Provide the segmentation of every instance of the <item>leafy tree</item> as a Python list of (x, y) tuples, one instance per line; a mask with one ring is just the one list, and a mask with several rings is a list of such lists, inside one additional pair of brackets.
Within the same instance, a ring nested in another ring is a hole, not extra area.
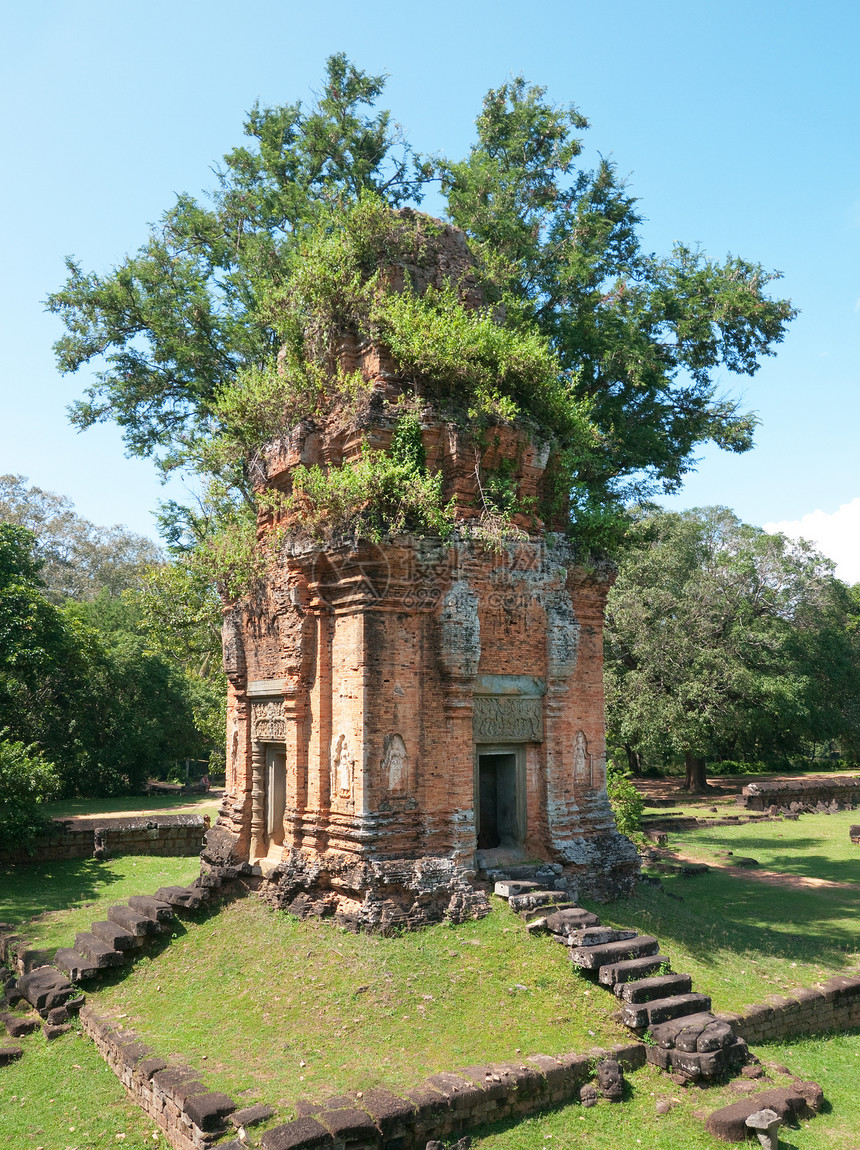
[(846, 730), (848, 707), (860, 689), (860, 668), (846, 635), (847, 590), (832, 574), (832, 564), (810, 547), (741, 523), (728, 509), (716, 507), (678, 513), (648, 511), (637, 522), (638, 544), (625, 558), (608, 602), (606, 624), (606, 673), (608, 725), (617, 744), (653, 757), (684, 758), (687, 789), (705, 790), (705, 761), (713, 757), (735, 758), (797, 753), (807, 740), (836, 738)]
[(53, 764), (47, 762), (34, 746), (27, 746), (19, 741), (7, 740), (0, 731), (0, 792), (4, 796), (0, 807), (0, 850), (12, 850), (27, 845), (48, 827), (50, 820), (42, 806), (45, 801), (55, 797), (59, 790), (59, 779)]
[(24, 476), (7, 474), (0, 477), (0, 521), (28, 528), (37, 537), (37, 553), (41, 561), (40, 575), (46, 596), (54, 603), (61, 603), (68, 599), (92, 599), (105, 592), (116, 597), (126, 588), (137, 584), (146, 568), (160, 559), (159, 549), (152, 541), (121, 526), (101, 528), (75, 513), (73, 503), (68, 498), (28, 485)]
[[(96, 600), (57, 607), (43, 595), (35, 536), (23, 527), (0, 523), (0, 707), (8, 741), (25, 745), (27, 754), (38, 753), (53, 761), (64, 794), (104, 794), (139, 789), (148, 775), (157, 773), (171, 759), (196, 756), (202, 748), (182, 674), (156, 653), (147, 650), (144, 638), (126, 630), (127, 621), (117, 621), (118, 604), (106, 597), (113, 614), (105, 614), (105, 603)], [(102, 623), (101, 632), (92, 625), (93, 619)]]
[(522, 325), (534, 326), (548, 337), (577, 399), (586, 401), (603, 436), (600, 464), (577, 493), (581, 509), (608, 496), (678, 488), (697, 444), (710, 440), (731, 451), (750, 448), (756, 419), (717, 393), (714, 376), (718, 367), (753, 375), (762, 356), (772, 354), (794, 312), (787, 301), (768, 299), (764, 288), (778, 276), (735, 256), (720, 264), (687, 245), (677, 244), (667, 258), (643, 252), (638, 234), (642, 216), (612, 162), (602, 159), (593, 171), (577, 166), (587, 122), (575, 107), (554, 107), (545, 100), (545, 88), (527, 85), (520, 76), (488, 94), (477, 122), (478, 138), (466, 160), (437, 162), (453, 221), (467, 232), (508, 310)]
[[(210, 537), (240, 519), (243, 500), (254, 513), (247, 460), (284, 422), (321, 398), (318, 340), (320, 308), (328, 335), (360, 313), (370, 317), (403, 363), (438, 374), (454, 396), (466, 384), (469, 411), (525, 419), (556, 438), (562, 481), (573, 494), (573, 529), (587, 547), (617, 543), (620, 501), (632, 491), (678, 487), (697, 444), (710, 440), (737, 452), (750, 447), (755, 419), (715, 392), (717, 368), (750, 374), (782, 338), (793, 308), (765, 293), (775, 275), (734, 256), (720, 264), (681, 244), (665, 259), (641, 251), (636, 203), (606, 160), (591, 171), (577, 167), (586, 120), (574, 109), (550, 106), (543, 90), (517, 79), (488, 94), (478, 124), (478, 139), (465, 161), (416, 160), (387, 112), (374, 111), (385, 77), (366, 75), (339, 54), (328, 59), (324, 89), (313, 106), (254, 107), (244, 127), (254, 144), (228, 153), (208, 202), (181, 195), (139, 251), (102, 277), (70, 261), (68, 282), (47, 301), (67, 327), (56, 348), (60, 368), (72, 372), (93, 361), (103, 369), (72, 411), (80, 428), (108, 418), (120, 423), (131, 453), (156, 457), (165, 470), (185, 464), (216, 481), (205, 497), (222, 512), (209, 518)], [(420, 202), (423, 184), (440, 179), (452, 220), (466, 231), (478, 256), (491, 308), (468, 319), (455, 292), (381, 294), (370, 267), (355, 262), (366, 221), (380, 218), (379, 208)], [(232, 554), (229, 531), (212, 552)]]

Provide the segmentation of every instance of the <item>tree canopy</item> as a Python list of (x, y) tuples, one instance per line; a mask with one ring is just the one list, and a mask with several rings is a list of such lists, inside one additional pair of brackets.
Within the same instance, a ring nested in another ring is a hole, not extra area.
[(39, 575), (43, 564), (34, 534), (23, 527), (0, 522), (0, 712), (2, 719), (3, 768), (21, 792), (22, 804), (28, 795), (25, 775), (70, 795), (110, 794), (138, 790), (150, 775), (158, 775), (170, 761), (196, 756), (209, 748), (196, 726), (189, 693), (181, 672), (148, 646), (121, 600), (97, 599), (80, 602), (71, 599), (59, 606), (49, 601)]
[(119, 525), (102, 529), (76, 513), (72, 502), (66, 497), (28, 485), (25, 476), (7, 474), (0, 476), (0, 521), (26, 528), (35, 535), (36, 553), (41, 564), (39, 574), (45, 595), (53, 602), (58, 604), (70, 599), (92, 599), (102, 594), (117, 597), (125, 590), (138, 585), (145, 569), (161, 560), (160, 550), (150, 539), (134, 533)]
[[(662, 258), (642, 250), (637, 203), (611, 163), (602, 159), (593, 170), (581, 164), (585, 118), (572, 106), (553, 106), (544, 89), (517, 78), (488, 94), (477, 122), (477, 138), (465, 160), (416, 157), (388, 112), (376, 109), (386, 77), (366, 75), (340, 54), (328, 59), (322, 92), (312, 105), (254, 106), (244, 125), (250, 144), (227, 153), (209, 197), (178, 196), (140, 250), (103, 275), (68, 260), (69, 279), (47, 302), (66, 327), (56, 346), (59, 366), (68, 373), (92, 363), (100, 372), (71, 413), (81, 429), (105, 419), (119, 422), (131, 453), (156, 458), (165, 470), (187, 465), (217, 480), (214, 505), (250, 495), (247, 473), (237, 459), (214, 458), (209, 444), (229, 429), (229, 417), (262, 380), (277, 381), (276, 357), (293, 335), (294, 363), (315, 358), (307, 322), (286, 304), (308, 297), (307, 255), (357, 233), (362, 212), (419, 204), (430, 181), (439, 183), (450, 220), (465, 231), (478, 261), (488, 308), (466, 323), (458, 318), (457, 301), (438, 297), (423, 305), (408, 297), (382, 315), (400, 358), (424, 354), (408, 336), (422, 305), (426, 346), (452, 347), (454, 329), (469, 336), (474, 374), (494, 339), (499, 378), (528, 345), (540, 382), (524, 378), (516, 411), (557, 439), (573, 501), (572, 531), (592, 543), (611, 542), (594, 527), (633, 493), (676, 489), (700, 444), (710, 440), (734, 452), (750, 448), (755, 418), (716, 390), (719, 369), (751, 375), (780, 341), (794, 313), (789, 303), (767, 294), (776, 274), (737, 256), (719, 262), (682, 243)], [(576, 434), (560, 432), (558, 403), (566, 405)], [(556, 406), (548, 419), (546, 396), (552, 392)]]
[(832, 564), (808, 545), (744, 524), (727, 508), (713, 507), (678, 513), (647, 511), (636, 521), (637, 544), (625, 556), (606, 608), (607, 727), (615, 744), (626, 748), (633, 762), (636, 756), (662, 761), (680, 758), (687, 764), (687, 786), (702, 787), (705, 759), (761, 759), (802, 753), (808, 744), (849, 737), (860, 692), (860, 667), (849, 631), (851, 604), (846, 586), (832, 576)]

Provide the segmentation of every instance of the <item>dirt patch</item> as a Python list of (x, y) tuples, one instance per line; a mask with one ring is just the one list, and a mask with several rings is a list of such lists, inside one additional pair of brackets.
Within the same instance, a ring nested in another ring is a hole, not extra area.
[(846, 889), (857, 890), (857, 884), (848, 882), (840, 882), (805, 876), (795, 875), (758, 868), (745, 868), (683, 852), (673, 851), (666, 854), (667, 861), (676, 861), (680, 863), (699, 863), (704, 862), (710, 867), (737, 878), (752, 879), (773, 886), (780, 886), (787, 889)]

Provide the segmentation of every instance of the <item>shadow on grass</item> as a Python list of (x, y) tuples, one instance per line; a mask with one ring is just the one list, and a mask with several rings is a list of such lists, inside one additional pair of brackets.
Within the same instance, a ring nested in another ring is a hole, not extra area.
[(119, 878), (112, 867), (111, 860), (88, 859), (24, 863), (0, 869), (0, 920), (19, 925), (39, 915), (82, 905), (95, 900), (101, 891)]
[(838, 969), (845, 965), (847, 954), (860, 949), (860, 922), (857, 917), (858, 897), (851, 890), (790, 890), (712, 871), (692, 879), (663, 878), (665, 890), (679, 898), (669, 898), (657, 888), (643, 888), (633, 897), (593, 908), (605, 919), (656, 935), (664, 948), (676, 942), (704, 967), (718, 967), (722, 960), (715, 952), (725, 949), (795, 962), (816, 963)]
[[(820, 836), (791, 837), (790, 849), (777, 854), (773, 850), (782, 845), (775, 841), (773, 834), (763, 835), (748, 834), (728, 836), (722, 833), (702, 831), (690, 835), (688, 841), (692, 845), (714, 850), (729, 848), (739, 855), (748, 854), (757, 857), (766, 851), (766, 857), (759, 860), (768, 869), (778, 870), (787, 874), (824, 879), (828, 881), (860, 883), (860, 850), (853, 848), (857, 857), (853, 857), (845, 828), (845, 858), (834, 858), (832, 853), (810, 853), (814, 851), (827, 852), (832, 843)], [(731, 857), (725, 861), (731, 863)]]

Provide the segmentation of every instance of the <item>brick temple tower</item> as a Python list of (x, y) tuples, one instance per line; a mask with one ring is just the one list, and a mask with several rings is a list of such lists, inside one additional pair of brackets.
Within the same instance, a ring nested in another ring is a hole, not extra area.
[[(638, 867), (636, 851), (616, 830), (606, 794), (602, 669), (602, 616), (612, 568), (583, 567), (562, 532), (563, 520), (545, 523), (535, 511), (515, 517), (516, 537), (492, 543), (482, 531), (482, 477), (503, 471), (521, 506), (540, 508), (552, 460), (551, 445), (523, 426), (501, 422), (479, 435), (445, 416), (427, 388), (403, 376), (385, 347), (357, 332), (337, 345), (340, 364), (362, 372), (370, 396), (360, 416), (335, 415), (301, 422), (290, 434), (268, 444), (256, 463), (259, 487), (288, 494), (296, 466), (338, 467), (358, 458), (363, 448), (387, 449), (405, 396), (418, 412), (428, 472), (441, 473), (445, 500), (453, 500), (454, 530), (448, 538), (405, 535), (376, 541), (337, 539), (323, 546), (302, 534), (300, 518), (262, 517), (258, 537), (281, 526), (276, 560), (253, 594), (224, 611), (224, 660), (229, 683), (226, 795), (207, 849), (212, 857), (260, 864), (264, 896), (299, 913), (332, 914), (346, 923), (383, 929), (486, 913), (481, 873), (537, 860), (555, 864), (570, 887), (604, 896), (629, 888)], [(389, 267), (389, 279), (416, 287), (453, 279), (467, 308), (482, 302), (462, 232), (436, 225), (430, 265)]]

